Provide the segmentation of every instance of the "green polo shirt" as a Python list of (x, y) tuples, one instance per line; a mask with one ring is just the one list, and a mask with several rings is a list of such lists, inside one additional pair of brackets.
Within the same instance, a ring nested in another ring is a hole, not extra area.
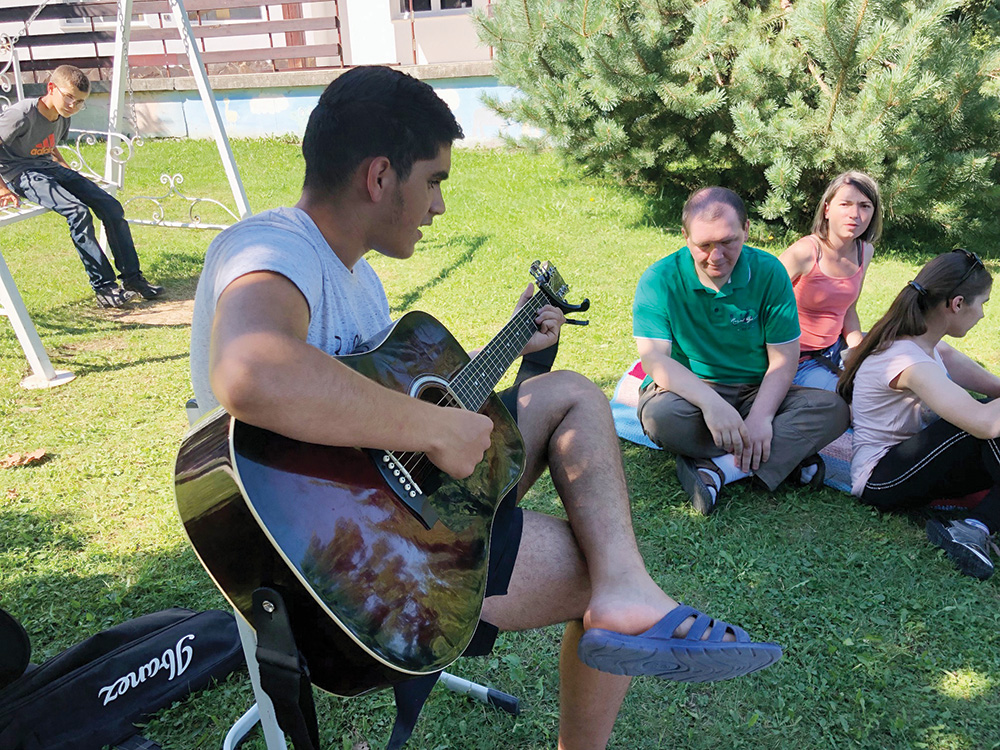
[[(698, 278), (690, 251), (686, 247), (658, 261), (648, 268), (639, 281), (633, 306), (633, 336), (671, 342), (671, 357), (685, 366), (701, 379), (725, 384), (760, 384), (768, 367), (766, 344), (777, 345), (797, 340), (800, 334), (796, 304), (789, 276), (779, 260), (765, 251), (744, 245), (729, 280), (720, 291), (704, 286)], [(647, 375), (643, 387), (652, 379)]]

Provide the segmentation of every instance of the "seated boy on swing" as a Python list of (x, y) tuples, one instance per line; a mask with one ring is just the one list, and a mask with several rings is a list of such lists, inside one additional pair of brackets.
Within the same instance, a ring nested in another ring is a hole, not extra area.
[[(153, 300), (164, 292), (164, 288), (150, 283), (143, 275), (128, 225), (121, 204), (97, 185), (70, 168), (55, 145), (67, 135), (72, 115), (83, 110), (90, 91), (90, 81), (81, 69), (68, 65), (61, 65), (51, 74), (43, 97), (21, 100), (0, 112), (0, 208), (11, 205), (17, 207), (23, 198), (55, 211), (67, 219), (70, 234), (101, 308), (118, 308), (138, 295)], [(97, 240), (91, 210), (103, 224), (118, 273), (118, 278)]]

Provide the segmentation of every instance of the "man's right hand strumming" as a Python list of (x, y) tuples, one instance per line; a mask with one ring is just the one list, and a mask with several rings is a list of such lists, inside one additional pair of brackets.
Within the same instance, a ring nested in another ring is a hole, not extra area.
[(446, 407), (440, 409), (432, 439), (433, 447), (425, 451), (428, 458), (441, 470), (456, 479), (464, 479), (471, 475), (477, 466), (483, 459), (485, 452), (490, 446), (493, 423), (490, 417), (463, 409)]

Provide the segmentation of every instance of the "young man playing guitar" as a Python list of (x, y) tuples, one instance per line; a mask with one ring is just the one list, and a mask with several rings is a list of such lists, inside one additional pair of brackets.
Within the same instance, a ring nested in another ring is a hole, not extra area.
[[(350, 353), (389, 324), (389, 307), (380, 283), (363, 256), (371, 250), (402, 260), (412, 256), (423, 227), (445, 211), (441, 185), (450, 172), (451, 143), (463, 134), (449, 109), (429, 86), (390, 68), (364, 67), (349, 70), (326, 89), (310, 118), (302, 145), (307, 171), (300, 201), (294, 207), (259, 213), (221, 234), (210, 247), (196, 297), (192, 344), (192, 380), (202, 409), (221, 404), (235, 419), (294, 439), (320, 445), (377, 447), (385, 450), (421, 452), (451, 478), (469, 477), (490, 446), (493, 421), (480, 413), (435, 405), (380, 386), (333, 358)], [(745, 632), (678, 605), (648, 576), (633, 534), (626, 484), (607, 397), (582, 375), (563, 371), (529, 377), (508, 400), (524, 441), (527, 465), (514, 493), (500, 504), (491, 538), (490, 569), (480, 626), (467, 653), (486, 653), (497, 630), (521, 630), (566, 622), (560, 661), (560, 748), (605, 748), (632, 674), (652, 674), (688, 681), (722, 680), (768, 666), (781, 655), (777, 645), (751, 643)], [(547, 467), (566, 509), (568, 521), (514, 507)], [(555, 343), (565, 316), (548, 304), (535, 317), (537, 329), (521, 353), (536, 352)], [(518, 304), (531, 298), (530, 286)]]

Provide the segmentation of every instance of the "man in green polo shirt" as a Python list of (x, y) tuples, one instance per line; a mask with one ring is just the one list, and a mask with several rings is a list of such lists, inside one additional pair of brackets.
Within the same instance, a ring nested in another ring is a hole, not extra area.
[(658, 445), (677, 454), (677, 475), (696, 509), (707, 515), (714, 510), (723, 484), (753, 475), (772, 491), (794, 471), (797, 481), (819, 488), (825, 471), (817, 451), (841, 434), (849, 425), (849, 408), (836, 393), (791, 385), (799, 354), (799, 324), (794, 296), (787, 272), (773, 255), (745, 245), (749, 227), (745, 205), (738, 195), (726, 188), (710, 187), (694, 192), (683, 208), (682, 225), (687, 246), (653, 264), (639, 280), (633, 308), (633, 331), (646, 375), (637, 411), (645, 433)]

